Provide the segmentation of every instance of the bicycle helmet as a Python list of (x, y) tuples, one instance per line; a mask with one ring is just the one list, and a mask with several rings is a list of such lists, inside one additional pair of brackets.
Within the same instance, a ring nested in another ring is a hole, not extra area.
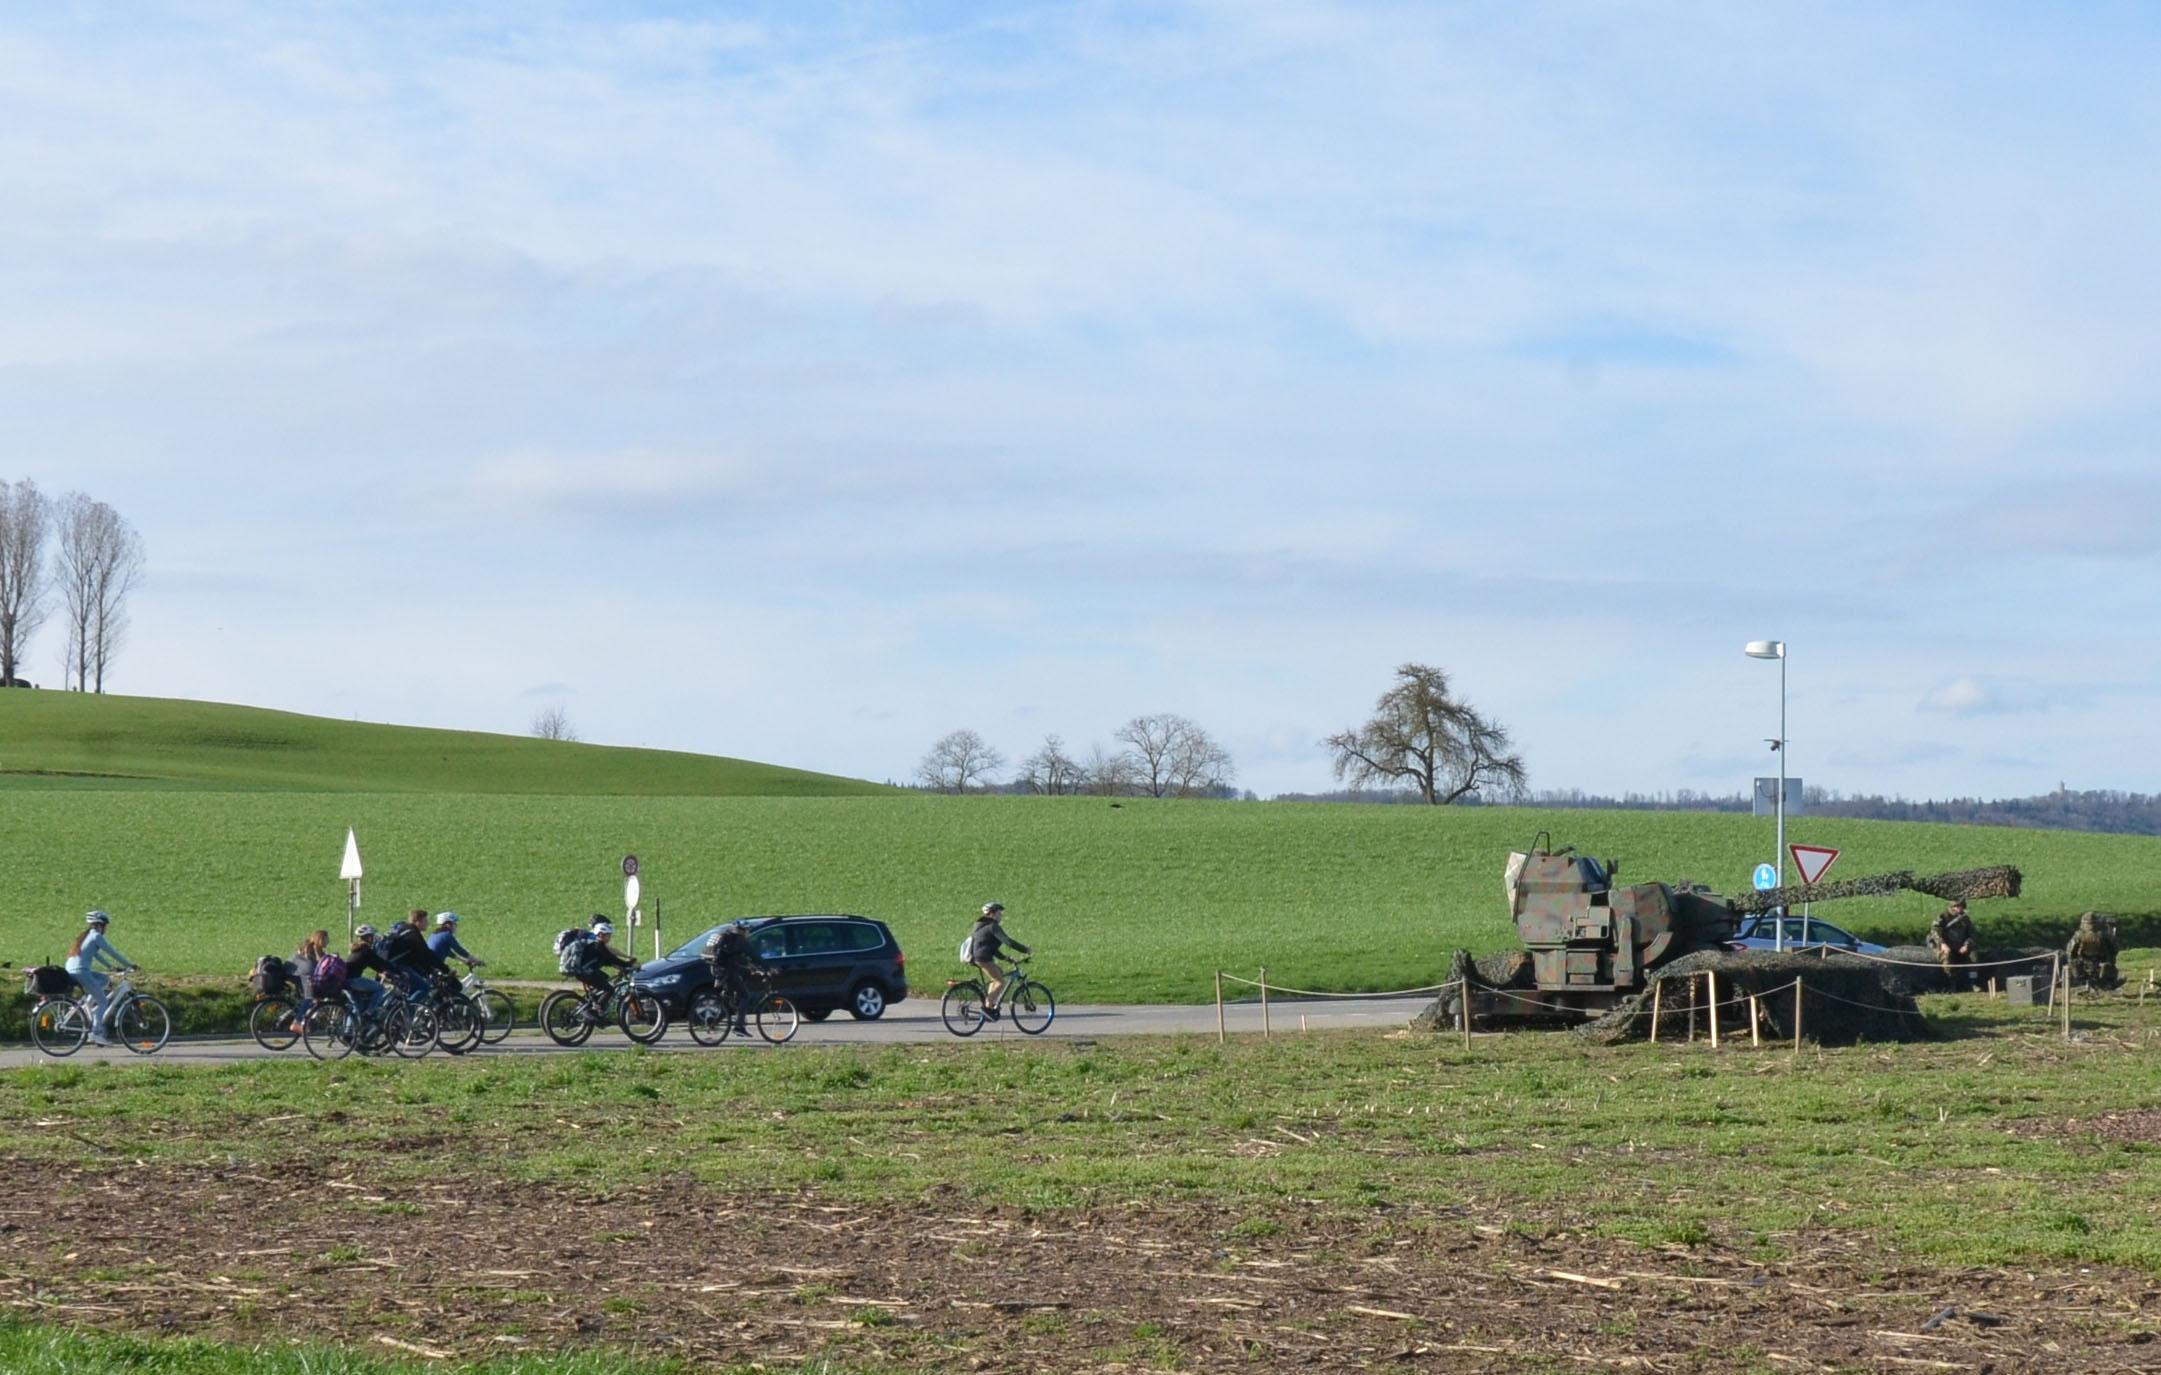
[(613, 936), (615, 927), (608, 921), (598, 921), (593, 923), (590, 929), (594, 936)]
[(354, 928), (353, 935), (356, 940), (371, 941), (375, 939), (377, 935), (376, 929), (371, 925), (363, 924)]
[(434, 923), (438, 930), (455, 926), (460, 919), (457, 913), (450, 911), (446, 911), (436, 915)]
[(86, 924), (93, 926), (103, 926), (108, 924), (110, 919), (107, 913), (101, 910), (93, 910), (86, 914)]
[(991, 916), (1005, 911), (1004, 905), (1000, 902), (993, 901), (983, 905), (981, 911), (983, 916)]

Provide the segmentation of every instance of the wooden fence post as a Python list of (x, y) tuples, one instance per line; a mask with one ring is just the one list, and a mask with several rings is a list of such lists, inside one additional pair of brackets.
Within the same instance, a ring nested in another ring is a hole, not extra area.
[(1469, 1050), (1471, 1046), (1471, 1016), (1469, 1008), (1469, 997), (1471, 989), (1468, 977), (1459, 980), (1459, 1020), (1463, 1045), (1464, 1049)]
[(1749, 998), (1751, 1047), (1760, 1047), (1760, 1005), (1758, 995), (1751, 994)]
[(2072, 1038), (2071, 1012), (2072, 996), (2072, 982), (2068, 965), (2063, 968), (2062, 991), (2062, 1025), (2063, 1037), (2068, 1043)]
[(1689, 998), (1688, 1015), (1688, 1042), (1692, 1044), (1696, 1040), (1698, 996), (1698, 982), (1696, 973), (1691, 973), (1688, 977)]
[(1218, 1016), (1219, 1044), (1228, 1040), (1225, 1023), (1225, 1011), (1221, 970), (1216, 970), (1215, 975), (1216, 1008)]
[(1797, 975), (1795, 982), (1794, 1053), (1797, 1058), (1801, 1050), (1804, 1000), (1804, 981)]
[(1259, 969), (1261, 1010), (1263, 1015), (1264, 1039), (1270, 1038), (1272, 1034), (1265, 966)]
[(1708, 991), (1709, 1037), (1711, 1047), (1715, 1050), (1720, 1046), (1719, 1009), (1718, 991), (1715, 970), (1705, 970)]
[(1654, 975), (1652, 991), (1652, 1020), (1650, 1040), (1654, 1045), (1658, 1040), (1662, 996), (1663, 980)]

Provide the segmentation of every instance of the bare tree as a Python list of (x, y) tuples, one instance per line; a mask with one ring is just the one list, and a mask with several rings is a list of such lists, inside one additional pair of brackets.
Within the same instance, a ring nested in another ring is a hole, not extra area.
[(1125, 751), (1109, 752), (1100, 742), (1091, 747), (1090, 759), (1082, 769), (1081, 789), (1098, 796), (1124, 796), (1137, 790), (1137, 765), (1133, 755)]
[(1358, 789), (1380, 782), (1413, 784), (1424, 802), (1437, 805), (1450, 804), (1494, 786), (1513, 796), (1523, 790), (1527, 776), (1521, 755), (1510, 752), (1511, 739), (1505, 727), (1488, 720), (1469, 704), (1454, 699), (1444, 670), (1408, 662), (1396, 670), (1397, 683), (1378, 698), (1375, 714), (1364, 726), (1332, 735), (1321, 743), (1334, 753), (1334, 776)]
[(1082, 766), (1065, 752), (1062, 740), (1057, 734), (1049, 734), (1040, 750), (1022, 763), (1020, 776), (1015, 780), (1035, 793), (1047, 795), (1079, 794), (1086, 779)]
[(539, 739), (570, 742), (580, 741), (580, 736), (572, 724), (564, 707), (559, 704), (549, 706), (534, 716), (529, 733)]
[(927, 787), (946, 792), (963, 793), (1005, 765), (1004, 756), (970, 728), (949, 733), (936, 742), (918, 764), (916, 778)]
[(17, 679), (26, 648), (47, 614), (48, 571), (44, 551), (51, 525), (50, 504), (31, 480), (12, 484), (0, 479), (0, 687)]
[(1113, 735), (1115, 739), (1129, 746), (1136, 786), (1151, 796), (1192, 796), (1207, 793), (1228, 783), (1235, 773), (1229, 754), (1196, 723), (1179, 715), (1161, 713), (1135, 717)]
[(59, 501), (55, 523), (58, 580), (67, 630), (63, 672), (76, 691), (103, 691), (105, 677), (127, 627), (126, 599), (139, 582), (143, 561), (142, 541), (133, 528), (108, 505), (80, 493), (70, 493)]

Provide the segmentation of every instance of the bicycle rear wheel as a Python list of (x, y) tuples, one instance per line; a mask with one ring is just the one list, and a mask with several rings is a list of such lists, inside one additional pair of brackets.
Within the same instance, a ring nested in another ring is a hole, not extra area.
[(48, 999), (33, 1007), (30, 1018), (30, 1031), (33, 1042), (39, 1051), (53, 1057), (65, 1057), (79, 1051), (88, 1038), (90, 1027), (88, 1015), (79, 1003), (64, 999)]
[(309, 1012), (303, 1022), (302, 1041), (309, 1055), (319, 1060), (335, 1060), (344, 1058), (353, 1052), (360, 1038), (358, 1019), (351, 1009), (341, 1003), (318, 1002)]
[(1007, 999), (1007, 1014), (1017, 1029), (1028, 1035), (1038, 1035), (1048, 1029), (1056, 1015), (1055, 998), (1047, 987), (1031, 980), (1019, 982)]
[(470, 997), (458, 994), (441, 998), (432, 1008), (436, 1021), (436, 1044), (451, 1055), (461, 1055), (481, 1045), (485, 1026), (480, 1008)]
[(794, 1003), (783, 995), (771, 993), (757, 1003), (753, 1016), (759, 1033), (768, 1043), (782, 1044), (792, 1039), (800, 1025), (800, 1015)]
[(129, 997), (113, 1012), (112, 1023), (115, 1038), (133, 1053), (144, 1055), (153, 1054), (167, 1045), (171, 1032), (171, 1017), (164, 1004), (153, 997), (137, 994)]
[(297, 1016), (297, 1004), (292, 1000), (279, 995), (259, 1000), (250, 1011), (249, 1030), (254, 1040), (266, 1050), (279, 1051), (289, 1049), (299, 1041), (301, 1033), (293, 1029)]
[(436, 1046), (439, 1021), (433, 1009), (425, 1005), (407, 1004), (398, 1013), (398, 1031), (389, 1047), (401, 1058), (416, 1059), (426, 1057)]
[(952, 985), (947, 991), (941, 1003), (941, 1017), (947, 1029), (958, 1037), (973, 1036), (987, 1021), (983, 1007), (985, 991), (982, 985), (972, 980)]
[(659, 996), (641, 988), (632, 988), (624, 992), (618, 1004), (617, 1021), (620, 1029), (635, 1043), (643, 1045), (653, 1044), (664, 1036), (669, 1026), (669, 1017), (664, 1004)]
[(717, 1046), (726, 1040), (732, 1031), (733, 1020), (726, 996), (716, 989), (707, 988), (694, 995), (689, 1004), (686, 1014), (687, 1029), (694, 1041), (703, 1046)]
[(499, 1044), (514, 1029), (516, 1022), (516, 1005), (506, 993), (490, 988), (480, 991), (472, 997), (482, 1015), (484, 1028), (481, 1039), (488, 1044)]
[(579, 993), (557, 989), (547, 994), (539, 1005), (538, 1020), (545, 1034), (557, 1044), (566, 1047), (577, 1047), (591, 1036), (594, 1024), (585, 1016), (584, 1000)]

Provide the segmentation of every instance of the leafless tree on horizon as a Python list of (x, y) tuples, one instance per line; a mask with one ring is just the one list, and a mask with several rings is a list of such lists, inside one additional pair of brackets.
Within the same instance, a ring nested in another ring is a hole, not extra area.
[(59, 501), (54, 527), (57, 535), (57, 571), (67, 629), (63, 666), (75, 690), (101, 692), (128, 625), (127, 600), (140, 583), (146, 554), (140, 534), (108, 504), (73, 491)]
[(569, 742), (578, 742), (580, 737), (569, 718), (566, 710), (561, 704), (548, 706), (534, 716), (529, 732), (539, 739)]
[(13, 483), (0, 480), (0, 687), (18, 678), (28, 644), (46, 618), (49, 577), (45, 549), (51, 528), (50, 504), (31, 479)]
[(1005, 757), (971, 728), (951, 732), (936, 742), (917, 765), (916, 778), (925, 786), (940, 791), (958, 794), (967, 792), (971, 786), (982, 782), (1005, 764)]
[(1195, 722), (1175, 714), (1161, 713), (1134, 717), (1113, 736), (1129, 747), (1137, 788), (1152, 797), (1176, 796), (1185, 797), (1205, 795), (1227, 786), (1235, 776), (1235, 767), (1229, 753)]
[(1067, 754), (1061, 737), (1050, 733), (1039, 751), (1023, 763), (1017, 781), (1032, 792), (1045, 795), (1066, 795), (1080, 793), (1087, 780), (1082, 766)]

